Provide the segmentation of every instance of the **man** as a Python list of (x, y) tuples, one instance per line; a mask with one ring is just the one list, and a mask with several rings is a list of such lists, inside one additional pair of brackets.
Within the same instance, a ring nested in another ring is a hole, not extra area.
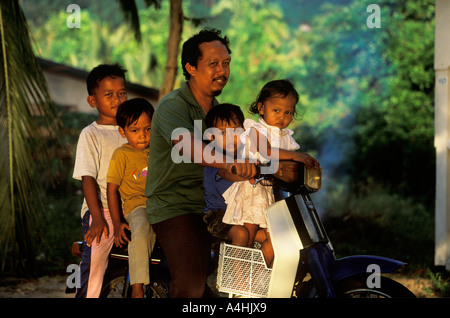
[[(230, 74), (231, 51), (228, 46), (228, 39), (220, 36), (220, 30), (202, 30), (183, 44), (182, 57), (183, 72), (187, 81), (182, 86), (163, 97), (156, 109), (152, 122), (152, 133), (146, 189), (148, 216), (167, 259), (171, 276), (170, 297), (194, 298), (203, 296), (207, 274), (207, 267), (210, 254), (210, 245), (209, 234), (202, 219), (204, 206), (203, 175), (203, 166), (210, 166), (224, 169), (231, 173), (235, 170), (240, 177), (249, 178), (255, 174), (255, 166), (247, 162), (241, 163), (230, 162), (224, 158), (208, 164), (203, 156), (204, 144), (201, 139), (206, 126), (204, 121), (206, 113), (219, 102), (214, 97), (220, 94), (227, 82)], [(178, 155), (178, 151), (191, 162), (173, 162), (173, 150)], [(173, 132), (181, 128), (188, 132), (183, 135), (173, 135)], [(195, 128), (201, 123), (201, 132), (195, 133)]]

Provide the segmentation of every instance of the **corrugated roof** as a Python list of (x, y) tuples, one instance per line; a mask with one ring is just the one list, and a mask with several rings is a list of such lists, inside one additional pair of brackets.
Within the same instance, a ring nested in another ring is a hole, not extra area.
[[(51, 61), (43, 58), (37, 57), (37, 59), (43, 71), (45, 71), (59, 74), (64, 76), (68, 76), (80, 79), (80, 80), (85, 81), (89, 73), (90, 72), (80, 69), (76, 68), (63, 64)], [(159, 90), (134, 83), (127, 81), (127, 88), (128, 90), (140, 95), (146, 96), (151, 99), (158, 100)]]

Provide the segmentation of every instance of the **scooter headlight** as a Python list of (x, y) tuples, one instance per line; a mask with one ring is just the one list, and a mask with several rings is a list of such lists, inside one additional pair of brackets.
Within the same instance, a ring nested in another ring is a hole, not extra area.
[(311, 193), (320, 190), (321, 184), (322, 168), (320, 167), (316, 169), (307, 167), (302, 163), (297, 162), (293, 161), (280, 161), (278, 171), (273, 175), (281, 182), (282, 188), (289, 192), (298, 192), (296, 191)]
[(304, 167), (304, 175), (303, 179), (305, 188), (312, 192), (315, 192), (321, 189), (321, 185), (322, 167), (316, 168), (309, 168), (305, 166)]

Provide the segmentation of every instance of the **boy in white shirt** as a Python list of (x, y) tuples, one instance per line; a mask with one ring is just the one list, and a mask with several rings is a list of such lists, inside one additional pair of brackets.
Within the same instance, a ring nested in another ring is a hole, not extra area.
[(83, 129), (78, 140), (73, 178), (81, 180), (84, 197), (81, 213), (85, 246), (80, 267), (80, 277), (81, 287), (77, 288), (76, 297), (81, 298), (99, 297), (102, 285), (103, 277), (108, 264), (109, 253), (114, 240), (112, 223), (108, 208), (106, 189), (106, 178), (111, 156), (115, 149), (127, 141), (120, 134), (116, 125), (116, 114), (119, 105), (127, 99), (125, 75), (126, 71), (117, 64), (111, 65), (103, 64), (94, 68), (88, 76), (87, 81), (88, 96), (87, 100), (90, 106), (97, 109), (99, 116), (97, 120)]

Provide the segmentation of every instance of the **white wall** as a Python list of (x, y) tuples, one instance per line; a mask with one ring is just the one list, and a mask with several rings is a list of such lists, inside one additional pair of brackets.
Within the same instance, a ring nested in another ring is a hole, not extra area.
[[(51, 97), (56, 104), (70, 107), (74, 111), (92, 113), (96, 113), (95, 109), (89, 106), (87, 102), (87, 96), (88, 96), (86, 84), (86, 80), (74, 76), (64, 75), (54, 72), (49, 71), (44, 69), (43, 72), (46, 79)], [(128, 89), (127, 94), (129, 99), (137, 97), (147, 98), (155, 108), (158, 100), (149, 98), (136, 93), (132, 89)]]
[(450, 271), (450, 155), (449, 157), (450, 147), (450, 83), (449, 71), (450, 63), (450, 39), (449, 35), (450, 25), (450, 1), (446, 0), (436, 0), (435, 13), (436, 11), (435, 42), (435, 78), (436, 82), (435, 87), (436, 92), (435, 101), (435, 137), (436, 159), (436, 196), (435, 219), (435, 265), (440, 266), (445, 266), (448, 271)]

